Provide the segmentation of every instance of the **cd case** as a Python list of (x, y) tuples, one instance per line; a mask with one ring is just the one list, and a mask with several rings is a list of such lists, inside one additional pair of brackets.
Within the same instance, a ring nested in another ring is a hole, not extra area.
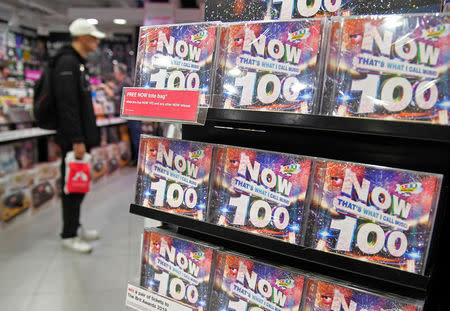
[(349, 310), (355, 310), (376, 311), (380, 310), (411, 311), (421, 311), (423, 307), (423, 303), (415, 300), (408, 300), (402, 297), (371, 292), (342, 283), (313, 277), (307, 280), (305, 291), (305, 297), (302, 310), (307, 311)]
[(369, 262), (383, 265), (417, 274), (424, 274), (440, 190), (442, 175), (411, 171), (368, 165), (328, 160), (316, 161), (313, 191), (307, 221), (308, 225), (306, 242), (311, 247), (321, 251), (334, 253)]
[(171, 232), (155, 228), (150, 229), (146, 228), (144, 232), (142, 251), (141, 287), (142, 286), (163, 296), (189, 306), (194, 310), (199, 311), (208, 310), (213, 273), (216, 260), (216, 253), (219, 248), (205, 243), (201, 243)]
[(209, 203), (209, 222), (223, 226), (227, 226), (277, 239), (294, 244), (301, 244), (303, 225), (303, 220), (308, 186), (313, 162), (312, 158), (289, 154), (276, 153), (259, 150), (222, 146), (216, 148), (215, 166)]
[(387, 14), (424, 13), (440, 12), (441, 4), (441, 0), (396, 0), (374, 1), (348, 0), (322, 1), (295, 0), (263, 0), (259, 1), (247, 0), (207, 0), (205, 8), (205, 20), (210, 21), (235, 22), (240, 21), (263, 20), (287, 20), (299, 18), (306, 18), (339, 15), (345, 16), (354, 15), (377, 14)]
[(219, 30), (218, 23), (193, 23), (158, 26), (145, 26), (140, 28), (136, 64), (134, 88), (124, 89), (121, 113), (123, 117), (133, 119), (140, 119), (160, 121), (165, 119), (185, 121), (195, 123), (204, 123), (206, 116), (207, 109), (210, 105), (210, 95), (212, 91), (212, 82), (214, 78), (214, 57), (216, 46), (216, 36)]
[(282, 311), (299, 310), (302, 299), (304, 285), (306, 277), (295, 271), (269, 265), (241, 255), (228, 252), (219, 252), (216, 267), (214, 274), (214, 280), (210, 311), (233, 310), (249, 310)]
[(216, 84), (214, 100), (214, 107), (220, 108), (268, 111), (279, 111), (309, 114), (317, 111), (317, 103), (320, 97), (321, 59), (319, 52), (321, 48), (322, 37), (324, 33), (326, 19), (304, 19), (295, 21), (249, 22), (224, 24), (221, 33), (221, 42), (219, 50), (218, 73), (216, 77)]
[(450, 14), (411, 14), (409, 15), (399, 15), (344, 17), (332, 17), (331, 22), (331, 32), (328, 44), (328, 57), (322, 105), (322, 113), (338, 116), (360, 117), (393, 120), (408, 120), (447, 125), (449, 121), (449, 112), (450, 108), (448, 96), (449, 81), (448, 76), (448, 64), (450, 60), (449, 45), (450, 33), (448, 29)]
[(205, 221), (207, 200), (208, 196), (211, 164), (213, 149), (212, 145), (203, 143), (141, 135), (141, 140), (136, 191), (136, 204), (162, 210), (168, 212)]

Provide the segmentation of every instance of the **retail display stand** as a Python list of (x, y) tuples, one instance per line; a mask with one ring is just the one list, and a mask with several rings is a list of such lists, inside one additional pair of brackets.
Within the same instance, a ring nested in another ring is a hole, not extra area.
[[(323, 20), (299, 21), (231, 23), (222, 25), (220, 43), (216, 51), (215, 92), (203, 126), (193, 126), (194, 121), (183, 125), (183, 139), (189, 147), (173, 148), (155, 138), (141, 141), (140, 158), (148, 162), (138, 166), (137, 201), (130, 206), (130, 213), (174, 225), (183, 236), (208, 243), (251, 257), (254, 265), (260, 260), (276, 265), (304, 271), (309, 283), (305, 290), (314, 294), (328, 291), (327, 281), (315, 280), (316, 274), (387, 295), (393, 295), (424, 302), (423, 311), (445, 310), (445, 283), (449, 275), (443, 248), (449, 229), (445, 225), (449, 217), (446, 208), (449, 202), (450, 142), (446, 102), (447, 70), (433, 71), (436, 80), (429, 84), (417, 68), (425, 68), (429, 73), (436, 68), (408, 64), (416, 72), (394, 72), (379, 67), (378, 80), (385, 79), (380, 99), (375, 94), (359, 99), (358, 78), (369, 76), (374, 68), (359, 68), (352, 55), (353, 64), (343, 58), (350, 56), (340, 44), (353, 48), (363, 41), (361, 50), (367, 50), (367, 42), (382, 41), (371, 22), (390, 27), (387, 16), (367, 18), (332, 18), (329, 25), (322, 24)], [(227, 288), (231, 273), (239, 273), (236, 266), (225, 272), (224, 278), (215, 283), (212, 294), (222, 298), (226, 305), (213, 304), (213, 308), (247, 310), (247, 302), (261, 297), (238, 286)], [(347, 247), (330, 247), (327, 243), (327, 221), (351, 215), (353, 229), (343, 242)], [(404, 15), (398, 20), (409, 36), (443, 36), (438, 27), (419, 30), (412, 26), (437, 15)], [(197, 183), (183, 175), (190, 164), (194, 167), (199, 155), (209, 158), (201, 146), (213, 146), (211, 176), (208, 171)], [(412, 62), (413, 44), (397, 40), (395, 44), (397, 54)], [(174, 45), (159, 35), (145, 43), (146, 51)], [(344, 32), (345, 38), (333, 41), (333, 34), (340, 33), (339, 23), (354, 25), (356, 33), (364, 27), (366, 34)], [(149, 82), (157, 81), (152, 65), (137, 67), (141, 78), (150, 73)], [(407, 198), (420, 192), (419, 207), (407, 221), (411, 206)], [(240, 300), (231, 303), (221, 296), (220, 290), (248, 297), (247, 301)], [(328, 160), (338, 167), (339, 176), (322, 174)], [(351, 106), (364, 100), (373, 100), (373, 112)], [(195, 187), (210, 183), (209, 200), (205, 208), (203, 194)], [(371, 61), (381, 57), (391, 65), (397, 62), (396, 57), (376, 55), (379, 50), (372, 50)], [(270, 281), (265, 280), (258, 289), (262, 296), (269, 298)], [(339, 95), (350, 85), (351, 93), (334, 112), (333, 105), (343, 101)], [(262, 299), (255, 309), (276, 310), (273, 305)], [(278, 288), (292, 288), (289, 279), (276, 279)], [(328, 42), (318, 54), (318, 48), (304, 42), (309, 36), (315, 44)], [(303, 310), (316, 309), (315, 300), (302, 302)], [(314, 202), (316, 187), (329, 197)], [(331, 197), (344, 192), (345, 179), (351, 185), (346, 197)], [(410, 310), (399, 305), (389, 307), (382, 303), (383, 310)], [(256, 276), (245, 270), (250, 285), (256, 285)], [(352, 165), (357, 172), (350, 183), (346, 178)], [(412, 237), (414, 243), (407, 255), (404, 242)], [(280, 186), (294, 191), (292, 196), (281, 194)], [(369, 191), (371, 174), (380, 180)], [(202, 202), (202, 209), (207, 209), (207, 216), (196, 210), (198, 202)], [(301, 59), (298, 51), (307, 51), (312, 58)], [(177, 73), (178, 78), (173, 77), (171, 83), (182, 82), (184, 75)], [(435, 51), (436, 61), (440, 51), (431, 44), (428, 52)], [(323, 176), (337, 179), (325, 186)], [(314, 240), (323, 227), (324, 240)], [(146, 85), (149, 89), (167, 91), (162, 87)], [(322, 295), (323, 304), (330, 304), (328, 295)], [(183, 203), (193, 211), (191, 215), (181, 207)], [(365, 226), (365, 236), (359, 240), (360, 229)], [(228, 218), (228, 207), (232, 207), (234, 217)], [(383, 213), (392, 209), (394, 217), (388, 217)], [(350, 249), (352, 239), (360, 250)], [(350, 211), (360, 207), (365, 215)], [(334, 203), (340, 200), (346, 203), (340, 208)], [(440, 108), (429, 111), (428, 103)], [(295, 229), (303, 232), (304, 236), (296, 235)], [(409, 97), (413, 91), (417, 93), (413, 100)], [(351, 118), (347, 116), (367, 117), (371, 119)], [(410, 121), (392, 121), (396, 117)], [(304, 206), (309, 214), (302, 215)], [(335, 305), (330, 310), (342, 310)], [(236, 1), (236, 8), (244, 3)], [(427, 37), (428, 43), (437, 41)], [(425, 54), (425, 45), (419, 44)]]
[[(442, 174), (444, 178), (427, 268), (424, 276), (409, 273), (333, 255), (282, 243), (258, 236), (248, 236), (243, 233), (209, 224), (188, 224), (183, 218), (176, 222), (174, 215), (154, 217), (155, 211), (151, 210), (152, 217), (184, 227), (183, 231), (193, 236), (209, 236), (222, 238), (226, 246), (242, 251), (240, 244), (244, 242), (251, 253), (271, 260), (301, 268), (305, 267), (303, 261), (311, 261), (311, 271), (327, 274), (375, 289), (386, 290), (408, 297), (426, 298), (425, 310), (439, 310), (438, 306), (443, 303), (442, 294), (440, 287), (449, 271), (445, 263), (445, 250), (442, 246), (448, 233), (448, 227), (444, 227), (449, 217), (447, 212), (449, 183), (446, 177), (450, 172), (450, 140), (449, 129), (445, 126), (416, 124), (388, 121), (364, 120), (318, 116), (301, 116), (307, 121), (294, 124), (286, 122), (264, 124), (252, 120), (258, 118), (258, 112), (240, 112), (240, 120), (222, 118), (229, 112), (212, 110), (204, 128), (183, 125), (183, 138), (210, 143), (227, 144), (312, 156), (332, 158), (344, 161), (353, 161)], [(320, 127), (310, 120), (316, 120), (325, 126)], [(365, 125), (358, 129), (358, 121), (364, 121)], [(139, 213), (138, 207), (132, 206), (131, 211)], [(293, 265), (292, 254), (295, 254), (297, 262)], [(435, 131), (441, 132), (438, 136), (431, 135)]]
[[(353, 161), (442, 174), (448, 176), (450, 169), (448, 161), (450, 154), (450, 135), (446, 126), (390, 121), (352, 119), (327, 116), (297, 116), (292, 114), (272, 113), (273, 119), (265, 124), (263, 116), (268, 112), (238, 111), (230, 111), (218, 109), (210, 109), (207, 121), (204, 127), (183, 125), (183, 139), (209, 143), (240, 146), (319, 157), (326, 157), (344, 161)], [(430, 251), (424, 275), (419, 275), (324, 252), (283, 242), (246, 232), (134, 204), (129, 207), (131, 213), (173, 224), (179, 227), (178, 231), (186, 236), (213, 243), (235, 251), (263, 259), (275, 264), (280, 264), (336, 278), (373, 289), (400, 295), (406, 297), (425, 300), (424, 310), (436, 310), (442, 304), (440, 284), (448, 271), (444, 264), (444, 249), (439, 247), (448, 232), (444, 225), (449, 216), (444, 207), (448, 204), (448, 180), (444, 178)], [(298, 118), (295, 124), (290, 123), (289, 118)], [(416, 159), (427, 159), (420, 162)], [(232, 119), (238, 115), (239, 119)]]

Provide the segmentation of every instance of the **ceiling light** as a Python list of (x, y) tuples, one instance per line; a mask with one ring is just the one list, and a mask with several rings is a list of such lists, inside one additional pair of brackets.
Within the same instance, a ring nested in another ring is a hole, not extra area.
[(93, 25), (97, 25), (98, 24), (98, 20), (94, 18), (89, 18), (91, 19), (87, 19), (87, 22)]
[(116, 18), (118, 19), (114, 19), (113, 22), (115, 24), (120, 25), (124, 25), (128, 22), (127, 21), (126, 19)]

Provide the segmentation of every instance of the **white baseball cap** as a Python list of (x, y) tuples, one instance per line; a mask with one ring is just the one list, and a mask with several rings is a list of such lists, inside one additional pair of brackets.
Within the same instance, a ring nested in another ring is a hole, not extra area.
[(75, 37), (75, 36), (86, 35), (90, 35), (96, 38), (101, 39), (105, 38), (106, 34), (102, 32), (97, 29), (94, 25), (90, 24), (87, 20), (82, 18), (78, 18), (71, 23), (69, 27), (70, 34)]

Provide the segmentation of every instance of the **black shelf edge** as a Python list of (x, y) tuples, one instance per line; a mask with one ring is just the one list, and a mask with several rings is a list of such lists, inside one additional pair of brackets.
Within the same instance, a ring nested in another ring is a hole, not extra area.
[(209, 108), (208, 113), (207, 120), (211, 121), (244, 124), (267, 125), (272, 126), (302, 128), (307, 129), (353, 133), (374, 135), (443, 142), (450, 143), (450, 126), (402, 121), (381, 120), (362, 118), (341, 117), (322, 115), (313, 115), (278, 112), (241, 110), (237, 110), (214, 108)]
[(350, 258), (280, 241), (231, 228), (224, 227), (155, 209), (132, 204), (130, 204), (130, 213), (168, 223), (198, 233), (199, 238), (206, 237), (208, 241), (220, 246), (224, 245), (224, 241), (230, 242), (237, 247), (233, 250), (249, 255), (253, 253), (252, 249), (258, 249), (263, 251), (266, 258), (276, 258), (281, 255), (286, 258), (289, 266), (303, 270), (310, 271), (302, 268), (304, 264), (313, 265), (316, 271), (311, 272), (326, 275), (330, 270), (342, 280), (358, 284), (364, 287), (380, 291), (389, 291), (395, 294), (420, 299), (425, 298), (429, 281), (429, 277), (415, 274), (371, 263), (360, 261)]

